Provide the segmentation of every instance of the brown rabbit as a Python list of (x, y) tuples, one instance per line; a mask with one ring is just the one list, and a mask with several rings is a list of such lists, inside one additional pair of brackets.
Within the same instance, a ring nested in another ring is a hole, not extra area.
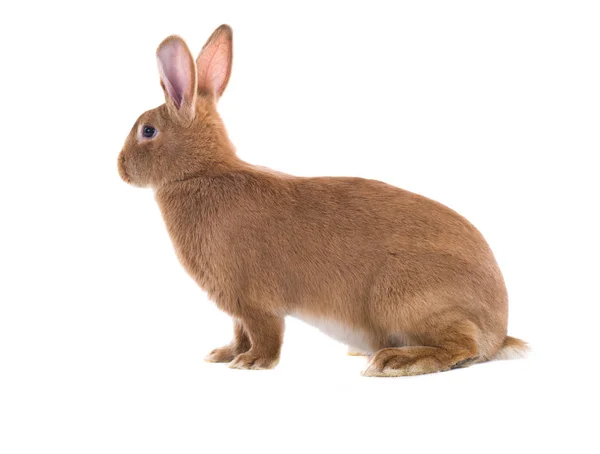
[(178, 36), (167, 37), (157, 49), (157, 60), (166, 103), (141, 115), (131, 130), (118, 160), (119, 173), (126, 182), (143, 187), (152, 187), (179, 259), (187, 271), (208, 294), (234, 321), (234, 337), (230, 344), (212, 351), (206, 361), (229, 362), (233, 369), (265, 369), (275, 367), (279, 358), (286, 315), (300, 318), (350, 346), (355, 353), (371, 356), (364, 376), (402, 376), (444, 371), (496, 358), (523, 354), (528, 348), (523, 341), (507, 336), (507, 296), (503, 279), (493, 255), (481, 234), (466, 220), (451, 209), (422, 196), (374, 180), (326, 177), (314, 178), (295, 177), (250, 165), (237, 157), (215, 105), (229, 82), (232, 59), (232, 29), (222, 24), (210, 37), (195, 62), (185, 42)]

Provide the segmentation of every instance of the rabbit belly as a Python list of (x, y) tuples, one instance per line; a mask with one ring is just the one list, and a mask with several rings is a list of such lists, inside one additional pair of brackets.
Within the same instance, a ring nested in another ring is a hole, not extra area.
[(371, 353), (376, 350), (372, 346), (367, 333), (356, 328), (347, 326), (337, 321), (326, 318), (304, 314), (294, 313), (292, 316), (318, 329), (322, 332), (330, 337), (351, 347), (363, 353)]

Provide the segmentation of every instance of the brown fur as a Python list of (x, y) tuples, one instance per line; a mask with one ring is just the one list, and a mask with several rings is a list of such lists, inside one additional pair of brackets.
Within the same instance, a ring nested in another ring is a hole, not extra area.
[[(231, 64), (231, 28), (222, 25), (214, 32), (197, 59), (199, 77), (192, 57), (180, 37), (168, 37), (157, 50), (166, 104), (142, 114), (130, 132), (118, 161), (120, 176), (130, 184), (152, 187), (181, 264), (219, 307), (234, 318), (235, 334), (232, 343), (209, 354), (207, 361), (231, 363), (231, 367), (248, 369), (271, 368), (278, 362), (286, 315), (295, 315), (340, 333), (360, 353), (373, 354), (364, 375), (383, 376), (413, 375), (447, 370), (502, 356), (503, 350), (523, 351), (527, 346), (521, 341), (506, 336), (508, 308), (505, 284), (492, 252), (479, 232), (465, 219), (447, 207), (419, 195), (376, 181), (357, 178), (303, 178), (279, 173), (247, 164), (237, 157), (215, 106), (229, 79)], [(151, 125), (159, 131), (153, 139), (140, 137), (142, 125)], [(177, 55), (179, 67), (172, 68), (166, 55)], [(165, 83), (181, 90), (173, 96), (165, 88)], [(191, 67), (195, 75), (188, 81), (180, 74), (188, 74)], [(198, 85), (196, 90), (189, 91), (189, 84)]]

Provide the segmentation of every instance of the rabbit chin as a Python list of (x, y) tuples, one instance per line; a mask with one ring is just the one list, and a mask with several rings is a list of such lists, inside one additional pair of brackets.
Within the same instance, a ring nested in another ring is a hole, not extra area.
[(356, 328), (347, 326), (337, 321), (330, 319), (304, 313), (294, 313), (290, 315), (318, 329), (325, 334), (332, 338), (349, 346), (353, 350), (367, 355), (373, 353), (376, 349), (372, 346), (367, 333)]

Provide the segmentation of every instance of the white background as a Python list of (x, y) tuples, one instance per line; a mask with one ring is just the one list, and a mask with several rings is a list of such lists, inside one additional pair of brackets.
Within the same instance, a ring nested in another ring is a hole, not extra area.
[[(600, 149), (600, 16), (597, 2), (557, 1), (323, 2), (164, 2), (72, 2), (6, 3), (0, 15), (1, 50), (0, 241), (0, 447), (1, 453), (456, 452), (598, 452), (598, 342), (599, 290), (598, 153)], [(195, 54), (215, 27), (224, 22), (233, 26), (235, 46), (233, 76), (219, 107), (240, 156), (250, 162), (301, 175), (354, 175), (379, 179), (443, 202), (469, 218), (487, 237), (505, 274), (510, 296), (509, 333), (529, 341), (534, 350), (527, 360), (494, 362), (441, 374), (397, 379), (369, 379), (359, 376), (366, 359), (345, 356), (346, 348), (299, 321), (288, 320), (281, 363), (274, 371), (240, 371), (202, 361), (207, 352), (230, 341), (231, 323), (206, 297), (178, 264), (151, 191), (129, 187), (117, 177), (116, 159), (128, 131), (140, 113), (163, 102), (154, 57), (157, 44), (170, 33), (182, 34)]]

